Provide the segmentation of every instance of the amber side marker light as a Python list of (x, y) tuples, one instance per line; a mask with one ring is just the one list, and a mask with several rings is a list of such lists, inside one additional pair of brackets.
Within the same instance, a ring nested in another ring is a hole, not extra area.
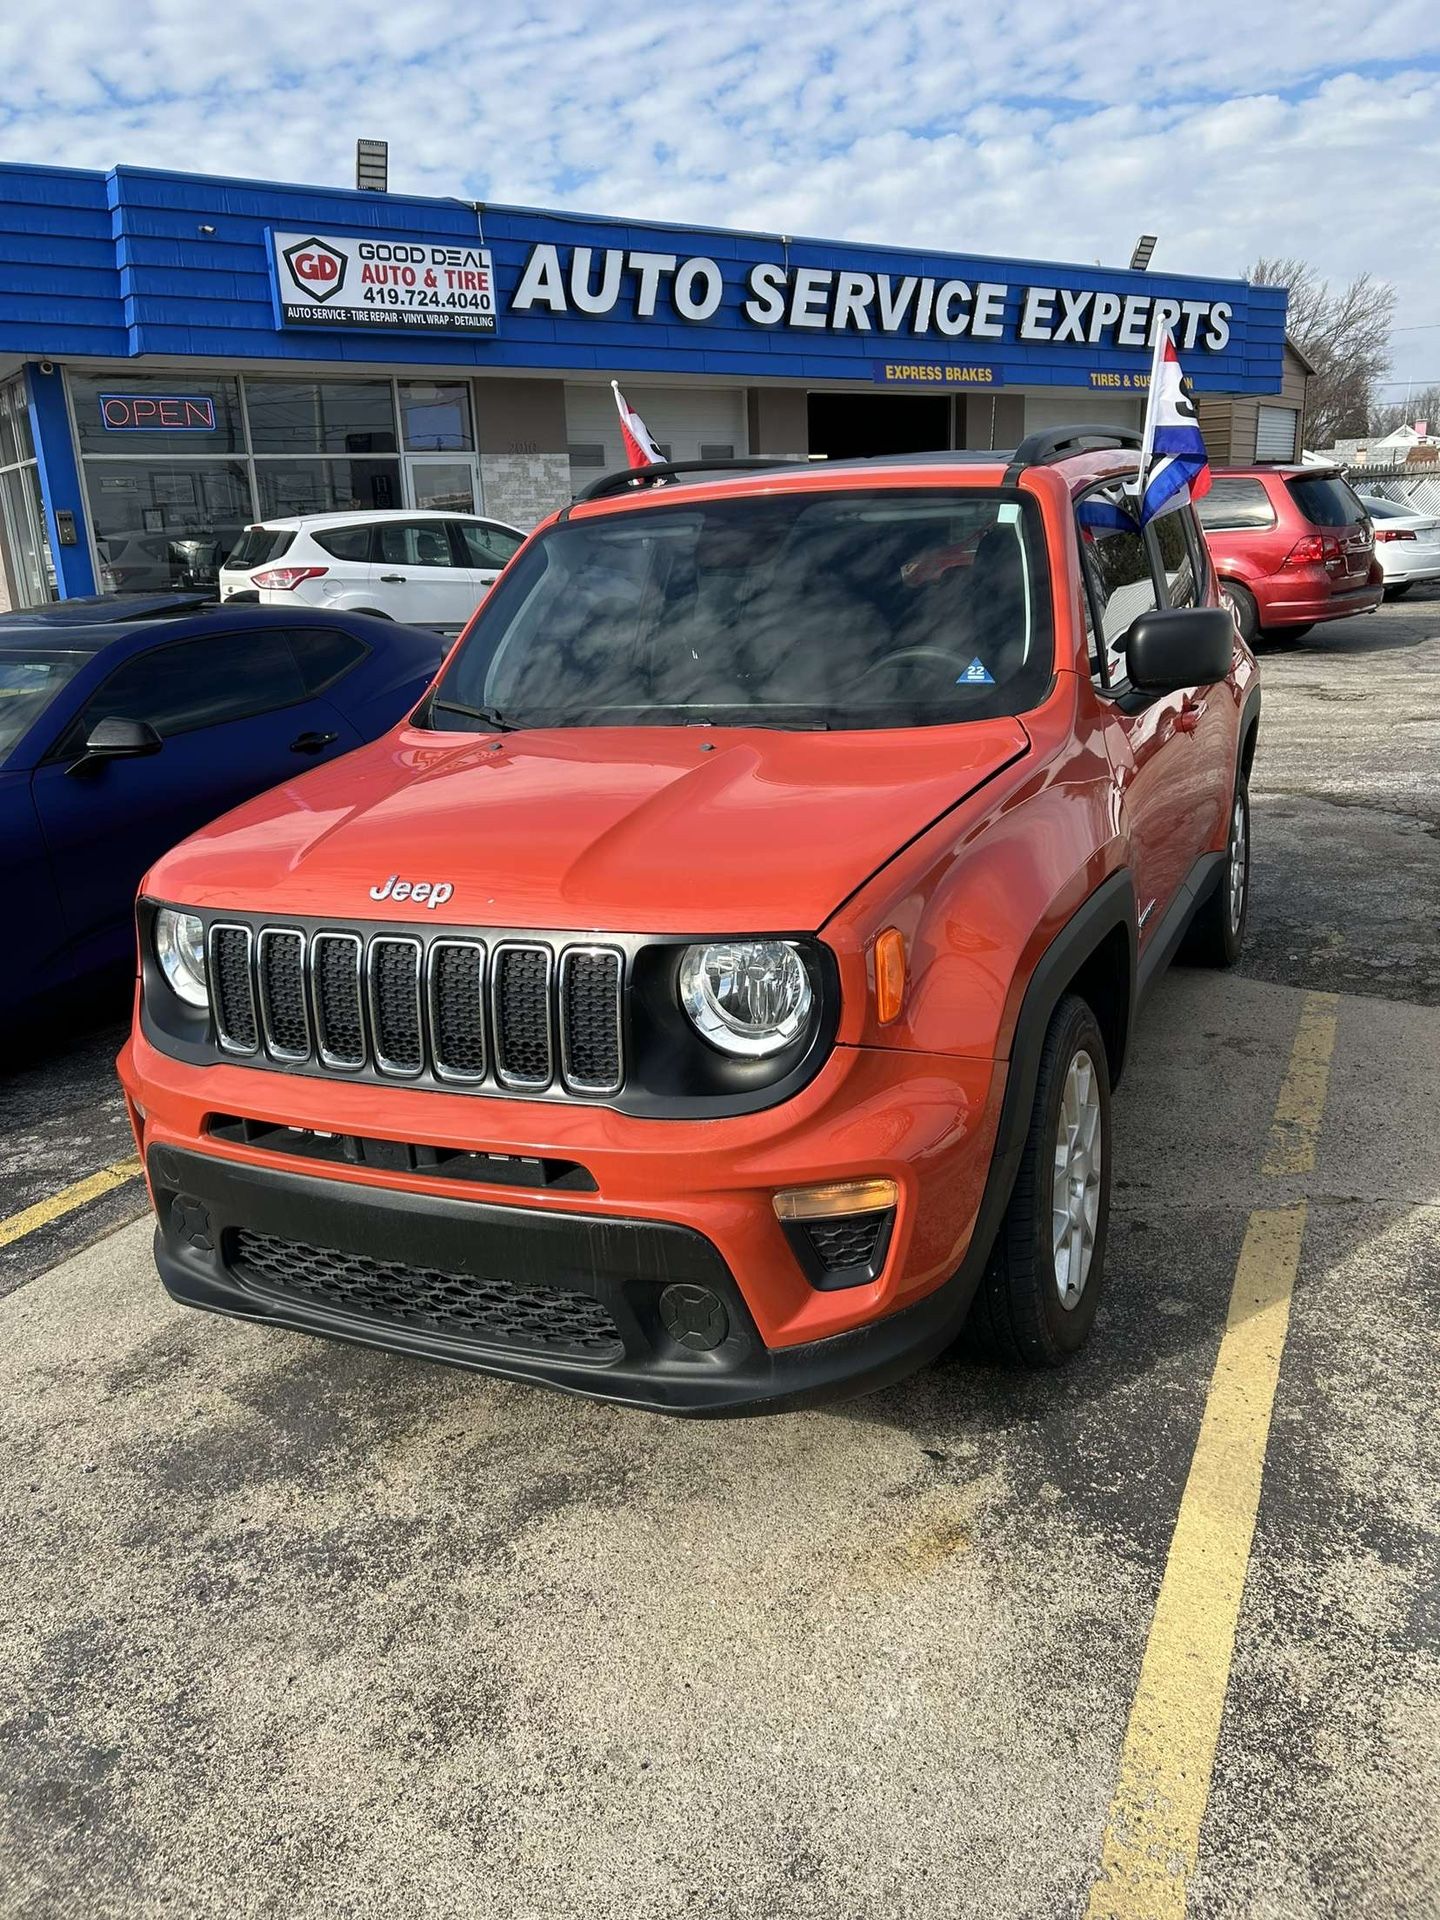
[(776, 1216), (783, 1221), (810, 1221), (893, 1208), (898, 1200), (898, 1187), (895, 1181), (883, 1177), (864, 1180), (848, 1181), (778, 1192), (772, 1197)]
[(898, 929), (891, 927), (883, 930), (875, 942), (875, 985), (877, 1018), (881, 1024), (889, 1024), (899, 1017), (903, 1004), (906, 982), (906, 956), (903, 936)]

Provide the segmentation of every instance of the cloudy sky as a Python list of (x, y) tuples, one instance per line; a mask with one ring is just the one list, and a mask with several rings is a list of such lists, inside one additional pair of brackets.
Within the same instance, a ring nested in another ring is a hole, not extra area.
[(101, 167), (127, 163), (307, 182), (351, 183), (356, 135), (386, 136), (397, 190), (1064, 260), (1123, 262), (1142, 229), (1162, 236), (1155, 264), (1179, 271), (1238, 273), (1259, 253), (1302, 255), (1335, 280), (1369, 269), (1400, 289), (1391, 398), (1403, 398), (1405, 377), (1439, 381), (1440, 288), (1440, 6), (1436, 0), (1188, 0), (785, 0), (492, 0), (470, 8), (436, 0), (196, 0), (13, 0), (0, 11), (0, 158)]

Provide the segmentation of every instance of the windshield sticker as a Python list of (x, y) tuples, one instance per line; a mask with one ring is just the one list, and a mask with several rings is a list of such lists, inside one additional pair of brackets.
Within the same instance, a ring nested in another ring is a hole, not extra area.
[(975, 657), (962, 675), (957, 678), (956, 685), (986, 684), (993, 685), (994, 679), (979, 657)]
[(1019, 522), (1021, 510), (1019, 505), (1014, 503), (1006, 503), (999, 506), (996, 512), (996, 525), (1013, 525)]

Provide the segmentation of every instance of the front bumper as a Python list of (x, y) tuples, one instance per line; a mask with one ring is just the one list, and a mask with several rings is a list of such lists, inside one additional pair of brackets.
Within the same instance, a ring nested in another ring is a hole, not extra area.
[[(666, 1411), (735, 1414), (865, 1392), (921, 1364), (962, 1325), (1013, 1170), (991, 1167), (1005, 1076), (1004, 1064), (838, 1047), (812, 1084), (777, 1109), (713, 1122), (646, 1121), (600, 1108), (332, 1084), (222, 1064), (200, 1070), (162, 1055), (137, 1033), (120, 1059), (158, 1215), (157, 1260), (167, 1288), (186, 1303)], [(449, 1275), (598, 1301), (608, 1332), (589, 1352), (505, 1338), (397, 1310), (395, 1290), (411, 1280), (379, 1278), (390, 1302), (379, 1314), (347, 1288), (270, 1285), (247, 1253), (247, 1235), (357, 1262), (421, 1272), (440, 1285)], [(535, 1193), (368, 1167), (326, 1167), (215, 1138), (213, 1116), (241, 1114), (282, 1124), (505, 1153), (557, 1156), (584, 1164), (595, 1190)], [(775, 1191), (830, 1179), (891, 1177), (901, 1193), (882, 1268), (871, 1281), (830, 1292), (811, 1284), (773, 1212)], [(675, 1286), (719, 1301), (725, 1330), (718, 1344), (698, 1348), (674, 1337), (662, 1296)]]
[[(713, 1244), (692, 1230), (671, 1225), (351, 1188), (337, 1181), (250, 1168), (203, 1155), (158, 1148), (146, 1166), (157, 1211), (156, 1260), (167, 1291), (184, 1304), (667, 1413), (728, 1416), (793, 1408), (867, 1392), (903, 1377), (959, 1333), (977, 1277), (966, 1272), (916, 1305), (868, 1328), (786, 1348), (766, 1348), (739, 1288)], [(328, 1267), (399, 1276), (445, 1275), (453, 1298), (461, 1276), (475, 1276), (492, 1300), (501, 1285), (519, 1338), (468, 1337), (417, 1311), (408, 1320), (374, 1316), (352, 1286), (344, 1304), (315, 1290), (320, 1263), (308, 1268), (309, 1290), (274, 1284), (264, 1260), (246, 1260), (255, 1246), (324, 1248)], [(548, 1351), (535, 1327), (546, 1300), (560, 1301)]]

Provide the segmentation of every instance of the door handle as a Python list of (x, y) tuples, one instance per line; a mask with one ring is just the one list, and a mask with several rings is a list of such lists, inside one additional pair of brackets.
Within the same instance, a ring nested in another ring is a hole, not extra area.
[(1175, 721), (1176, 731), (1194, 733), (1207, 708), (1208, 702), (1204, 699), (1193, 700), (1187, 697), (1183, 703)]
[(307, 731), (299, 735), (290, 745), (291, 752), (313, 755), (320, 753), (336, 742), (339, 736), (334, 732)]
[(498, 573), (494, 572), (487, 572), (477, 574), (477, 583), (487, 586), (493, 585), (498, 578)]
[(387, 574), (380, 576), (381, 582), (387, 584), (406, 584), (407, 576), (400, 574)]

